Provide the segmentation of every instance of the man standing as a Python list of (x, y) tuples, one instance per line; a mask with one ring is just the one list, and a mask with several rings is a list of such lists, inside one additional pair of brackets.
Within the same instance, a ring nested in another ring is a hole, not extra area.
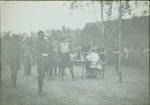
[(47, 65), (48, 61), (47, 63), (46, 58), (48, 58), (48, 54), (47, 56), (48, 52), (48, 50), (47, 45), (48, 45), (46, 40), (44, 38), (44, 32), (43, 31), (39, 31), (38, 33), (38, 37), (36, 41), (36, 49), (37, 59), (37, 63), (38, 77), (38, 86), (39, 92), (42, 92), (43, 84), (45, 76), (45, 73), (47, 69)]
[(14, 33), (11, 37), (10, 42), (7, 44), (9, 44), (8, 47), (8, 58), (9, 62), (8, 60), (10, 67), (11, 71), (11, 75), (12, 85), (15, 86), (16, 86), (17, 75), (18, 71), (20, 68), (20, 58), (21, 48), (20, 39), (19, 35), (15, 34)]
[(23, 49), (22, 47), (23, 51), (23, 55), (24, 65), (24, 69), (25, 75), (31, 75), (31, 57), (32, 59), (31, 50), (31, 41), (30, 37), (27, 37), (25, 41), (24, 42), (23, 47), (22, 45)]
[(61, 41), (62, 41), (60, 44), (61, 60), (61, 71), (62, 81), (64, 76), (65, 70), (67, 67), (68, 67), (72, 76), (72, 80), (74, 80), (74, 75), (72, 66), (70, 56), (70, 49), (69, 44), (63, 37)]

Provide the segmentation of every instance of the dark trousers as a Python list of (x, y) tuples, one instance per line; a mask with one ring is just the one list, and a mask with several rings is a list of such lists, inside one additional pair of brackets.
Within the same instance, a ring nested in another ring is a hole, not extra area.
[(47, 71), (48, 75), (48, 77), (50, 80), (53, 74), (56, 76), (59, 74), (61, 74), (60, 71), (61, 66), (59, 61), (58, 60), (55, 56), (50, 55), (48, 59), (49, 59), (48, 62), (48, 73)]
[(46, 57), (38, 56), (37, 60), (37, 64), (38, 76), (38, 87), (39, 91), (42, 91), (44, 81), (45, 77), (45, 74), (48, 68), (47, 65), (47, 61)]
[(17, 74), (18, 70), (13, 68), (12, 69), (11, 75), (12, 85), (15, 86), (16, 86), (17, 76)]
[(24, 56), (24, 71), (26, 75), (30, 75), (31, 73), (31, 60), (30, 56)]
[(18, 70), (20, 69), (19, 65), (20, 67), (19, 62), (19, 61), (14, 62), (16, 61), (12, 61), (11, 63), (10, 61), (11, 74), (12, 85), (15, 86), (16, 86), (17, 76)]
[(62, 81), (64, 76), (65, 70), (67, 67), (68, 67), (70, 71), (72, 78), (73, 81), (74, 79), (74, 74), (71, 62), (69, 53), (62, 53), (61, 56), (61, 71)]
[(51, 79), (53, 73), (54, 67), (54, 61), (53, 56), (49, 56), (48, 59), (47, 65), (48, 63), (47, 67), (48, 66), (47, 70), (48, 78)]
[(91, 78), (96, 78), (97, 74), (97, 72), (98, 70), (93, 68), (89, 68), (88, 72), (88, 76), (86, 77)]
[(53, 63), (54, 70), (54, 74), (57, 75), (61, 75), (61, 62), (56, 59), (55, 61), (54, 59), (54, 65)]
[(92, 62), (86, 61), (86, 77), (89, 78), (95, 78), (97, 75), (97, 71), (99, 71), (95, 68), (92, 68), (90, 67), (91, 63)]

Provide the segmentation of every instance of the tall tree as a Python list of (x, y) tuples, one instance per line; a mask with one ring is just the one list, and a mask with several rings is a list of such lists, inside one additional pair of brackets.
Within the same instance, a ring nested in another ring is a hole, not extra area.
[(104, 27), (104, 22), (103, 15), (104, 17), (103, 10), (104, 3), (103, 2), (105, 1), (100, 1), (101, 9), (101, 29), (102, 27), (101, 31), (102, 29), (103, 42), (105, 49), (106, 47), (106, 39)]
[(119, 68), (118, 66), (119, 70), (119, 82), (122, 82), (122, 77), (121, 64), (121, 41), (122, 31), (122, 27), (121, 29), (122, 25), (122, 3), (123, 2), (119, 1), (119, 11), (118, 9), (119, 15), (119, 38), (118, 42), (119, 48), (119, 61), (118, 59), (119, 66), (118, 64)]
[[(142, 1), (134, 0), (136, 1), (126, 0), (120, 0), (116, 1), (118, 0), (105, 1), (101, 0), (101, 1), (94, 0), (95, 2), (100, 3), (101, 10), (100, 8), (101, 14), (101, 27), (103, 39), (103, 43), (106, 48), (107, 38), (106, 34), (111, 33), (113, 28), (111, 28), (115, 26), (114, 25), (108, 26), (108, 28), (109, 29), (105, 30), (104, 23), (104, 13), (105, 15), (106, 13), (110, 20), (111, 18), (113, 7), (118, 8), (114, 10), (118, 13), (118, 34), (119, 32), (117, 39), (117, 44), (119, 48), (119, 51), (120, 53), (121, 52), (122, 44), (122, 40), (121, 42), (122, 36), (122, 19), (124, 19), (124, 17), (129, 16), (132, 18), (133, 17), (138, 16), (136, 15), (138, 14), (134, 13), (134, 9), (139, 8), (137, 7), (141, 5), (145, 6), (149, 6), (149, 1)], [(119, 53), (119, 57), (118, 59), (119, 63), (119, 81), (122, 82), (122, 78), (121, 63), (121, 54)], [(78, 3), (77, 5), (77, 1), (73, 1), (71, 5), (74, 9), (77, 7), (79, 7)], [(107, 6), (109, 7), (108, 12), (104, 12), (104, 7)], [(150, 15), (148, 14), (149, 10), (144, 10), (143, 12), (144, 16), (146, 14)], [(135, 6), (135, 8), (131, 8), (134, 6)], [(132, 4), (134, 3), (135, 5)]]

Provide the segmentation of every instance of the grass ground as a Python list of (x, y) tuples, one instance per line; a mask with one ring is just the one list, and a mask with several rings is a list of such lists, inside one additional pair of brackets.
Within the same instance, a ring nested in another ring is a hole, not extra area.
[[(115, 75), (115, 71), (113, 67), (109, 66), (110, 67), (106, 67), (105, 77), (103, 80), (101, 76), (100, 76), (96, 79), (82, 79), (81, 76), (81, 68), (79, 67), (75, 67), (74, 71), (75, 71), (76, 80), (72, 82), (70, 73), (66, 69), (66, 74), (63, 82), (62, 80), (61, 82), (60, 78), (53, 78), (53, 80), (46, 80), (44, 86), (44, 90), (45, 90), (47, 94), (43, 96), (39, 96), (37, 92), (37, 76), (36, 67), (32, 67), (32, 75), (30, 76), (24, 76), (24, 74), (23, 70), (20, 70), (18, 74), (17, 86), (16, 88), (12, 88), (11, 86), (10, 79), (7, 77), (2, 85), (2, 98), (1, 105), (149, 105), (149, 70), (131, 68), (127, 67), (123, 67), (122, 69), (123, 73), (123, 82), (121, 83), (118, 82), (118, 76)], [(9, 75), (8, 71), (6, 75)]]

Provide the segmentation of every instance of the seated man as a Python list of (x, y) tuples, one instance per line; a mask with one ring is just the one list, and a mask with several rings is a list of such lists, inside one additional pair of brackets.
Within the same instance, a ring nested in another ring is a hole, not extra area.
[(89, 53), (86, 57), (87, 64), (86, 62), (87, 66), (87, 69), (88, 77), (96, 77), (97, 73), (97, 70), (101, 70), (101, 67), (100, 58), (97, 52), (95, 51), (97, 50), (91, 50), (93, 51)]

